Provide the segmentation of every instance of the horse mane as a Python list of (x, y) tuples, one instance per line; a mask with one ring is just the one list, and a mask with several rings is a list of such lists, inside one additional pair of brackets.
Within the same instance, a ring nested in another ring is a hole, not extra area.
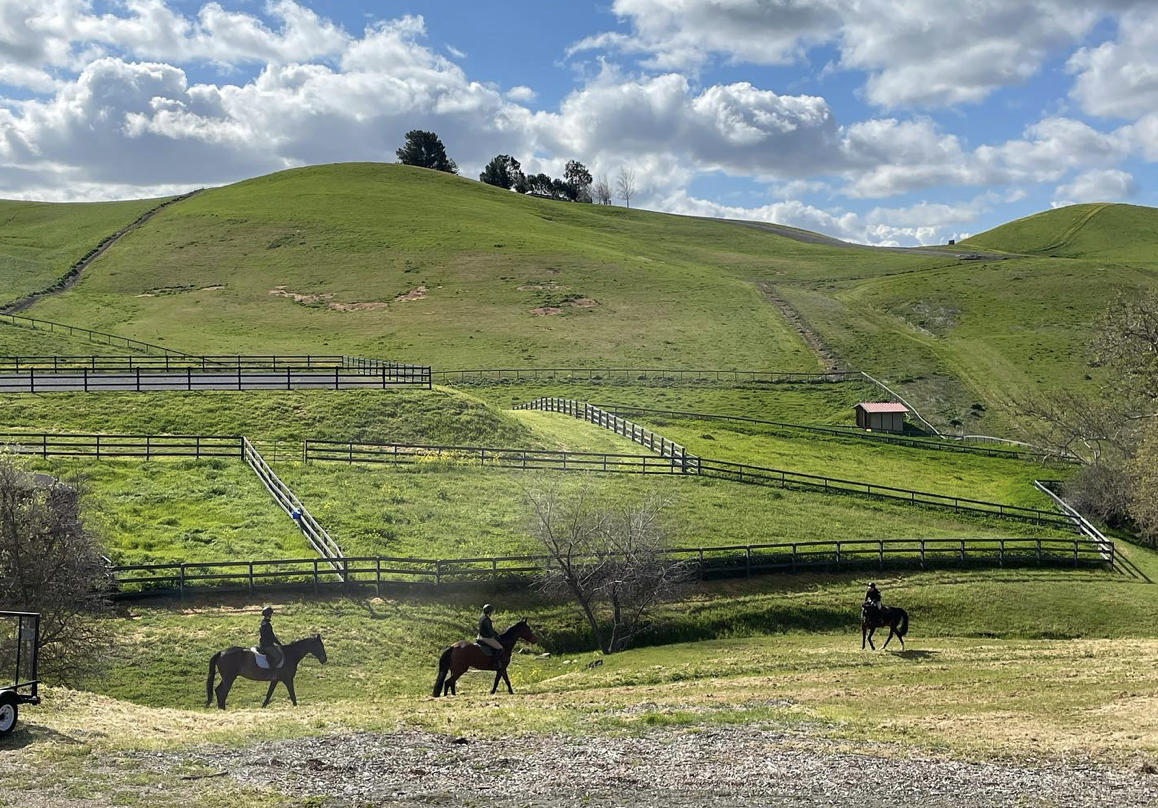
[(500, 642), (509, 639), (519, 627), (525, 625), (527, 621), (524, 618), (509, 627), (500, 634)]
[(288, 648), (292, 647), (295, 648), (299, 647), (313, 641), (318, 641), (318, 635), (311, 635), (311, 636), (290, 642), (283, 645), (283, 647)]

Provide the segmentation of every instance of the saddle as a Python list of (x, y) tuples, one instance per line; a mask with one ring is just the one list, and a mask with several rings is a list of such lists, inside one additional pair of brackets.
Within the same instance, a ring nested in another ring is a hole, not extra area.
[(271, 665), (269, 656), (262, 653), (257, 646), (253, 646), (250, 650), (254, 654), (256, 663), (259, 668), (270, 670), (280, 669), (284, 664), (284, 653), (279, 654), (276, 665)]
[(499, 653), (498, 649), (476, 639), (473, 644), (480, 649), (489, 657), (497, 656)]

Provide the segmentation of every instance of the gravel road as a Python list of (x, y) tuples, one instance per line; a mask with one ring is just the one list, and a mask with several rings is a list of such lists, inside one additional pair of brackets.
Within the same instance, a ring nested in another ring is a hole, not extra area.
[(901, 748), (881, 746), (869, 754), (842, 752), (828, 742), (741, 727), (725, 727), (692, 732), (656, 730), (634, 737), (527, 737), (454, 743), (450, 737), (412, 731), (384, 734), (366, 733), (277, 741), (239, 751), (205, 747), (181, 753), (138, 753), (140, 766), (159, 773), (192, 763), (204, 765), (249, 786), (268, 786), (293, 796), (321, 798), (326, 806), (495, 806), (501, 808), (577, 805), (604, 807), (682, 808), (727, 802), (728, 808), (767, 806), (813, 806), (1001, 808), (1011, 806), (1158, 806), (1158, 775), (1090, 763), (978, 764), (930, 758), (903, 757)]

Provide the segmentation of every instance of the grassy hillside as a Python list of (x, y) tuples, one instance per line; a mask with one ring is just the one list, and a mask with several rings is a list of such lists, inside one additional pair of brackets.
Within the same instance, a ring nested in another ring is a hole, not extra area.
[(61, 204), (0, 200), (0, 306), (47, 287), (64, 274), (68, 268), (107, 236), (129, 224), (147, 210), (155, 206), (161, 200), (137, 200), (121, 202)]
[(748, 280), (752, 273), (870, 273), (898, 263), (922, 267), (944, 259), (881, 255), (803, 244), (761, 231), (721, 222), (527, 198), (444, 174), (395, 165), (345, 164), (297, 169), (206, 192), (171, 207), (128, 238), (72, 292), (37, 306), (37, 313), (152, 340), (162, 335), (192, 351), (339, 350), (433, 362), (439, 366), (619, 363), (686, 366), (713, 364), (811, 369), (818, 365), (800, 340)]
[(1074, 258), (1084, 258), (1150, 265), (1158, 265), (1158, 209), (1132, 205), (1099, 203), (1074, 205), (1046, 211), (1011, 222), (964, 240), (961, 244), (980, 249)]
[[(813, 370), (821, 364), (796, 330), (802, 323), (847, 366), (866, 369), (899, 388), (940, 425), (972, 433), (1008, 433), (1015, 425), (1009, 399), (1039, 388), (1098, 380), (1083, 354), (1090, 323), (1119, 293), (1158, 283), (1152, 209), (1127, 206), (1074, 206), (1016, 222), (972, 239), (965, 247), (1018, 253), (1005, 261), (961, 261), (954, 252), (908, 253), (805, 243), (741, 224), (522, 197), (460, 178), (397, 165), (346, 164), (296, 169), (205, 192), (166, 209), (93, 266), (74, 289), (36, 304), (32, 313), (197, 352), (344, 352), (429, 362), (438, 367), (581, 365), (710, 366)], [(772, 302), (786, 301), (801, 317), (791, 324)]]

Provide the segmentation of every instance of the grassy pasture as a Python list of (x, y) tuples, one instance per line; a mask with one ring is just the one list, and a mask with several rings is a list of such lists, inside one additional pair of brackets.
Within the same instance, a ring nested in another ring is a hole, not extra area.
[(434, 462), (409, 466), (351, 466), (333, 463), (275, 463), (275, 468), (348, 554), (446, 558), (528, 553), (536, 550), (527, 532), (528, 511), (523, 490), (554, 486), (565, 496), (584, 490), (613, 502), (626, 501), (653, 493), (672, 499), (671, 517), (677, 528), (676, 544), (689, 547), (850, 539), (1072, 535), (1068, 532), (1013, 521), (959, 516), (952, 513), (847, 496), (758, 487), (716, 480), (571, 472), (540, 473), (486, 468), (449, 462)]
[(517, 695), (490, 698), (485, 674), (465, 677), (457, 699), (429, 699), (437, 650), (468, 633), (482, 595), (394, 600), (277, 601), (278, 631), (289, 639), (322, 631), (330, 663), (305, 662), (297, 683), (303, 706), (291, 710), (280, 692), (270, 710), (256, 710), (265, 687), (241, 682), (233, 692), (230, 712), (206, 722), (203, 711), (205, 659), (220, 646), (252, 642), (261, 604), (241, 601), (132, 605), (115, 622), (119, 653), (110, 674), (90, 691), (49, 690), (46, 705), (27, 714), (28, 731), (43, 738), (42, 755), (79, 732), (92, 750), (179, 747), (203, 742), (248, 743), (266, 738), (407, 726), (471, 734), (554, 732), (573, 734), (640, 732), (659, 725), (694, 730), (730, 722), (812, 732), (841, 742), (900, 742), (904, 749), (982, 757), (1078, 753), (1112, 760), (1155, 751), (1158, 721), (1158, 614), (1147, 586), (1102, 573), (1051, 571), (990, 571), (974, 573), (927, 573), (878, 579), (888, 601), (906, 607), (912, 618), (907, 653), (861, 653), (855, 614), (864, 585), (859, 578), (776, 577), (710, 587), (664, 611), (662, 622), (641, 648), (608, 658), (593, 670), (583, 627), (568, 608), (516, 593), (486, 594), (500, 605), (499, 625), (526, 614), (542, 643), (511, 665)]
[(260, 558), (312, 558), (315, 554), (294, 524), (277, 506), (254, 473), (240, 461), (213, 459), (141, 462), (130, 460), (114, 461), (28, 460), (28, 469), (51, 474), (67, 482), (78, 481), (84, 493), (88, 527), (98, 535), (108, 556), (117, 564), (173, 563)]
[(49, 286), (59, 278), (78, 260), (106, 237), (127, 225), (162, 200), (153, 199), (97, 203), (52, 203), (0, 200), (0, 305), (12, 302)]

